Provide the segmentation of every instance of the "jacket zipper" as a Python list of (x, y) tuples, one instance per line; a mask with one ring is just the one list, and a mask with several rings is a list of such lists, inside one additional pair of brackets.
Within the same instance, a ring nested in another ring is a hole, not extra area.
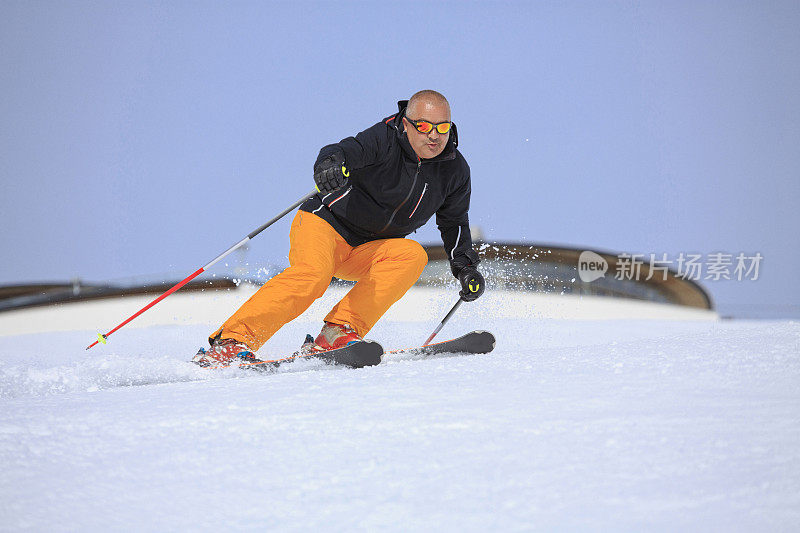
[(427, 189), (427, 183), (425, 183), (422, 193), (415, 207), (411, 213), (408, 218), (411, 219), (420, 204), (423, 197)]
[(378, 233), (381, 233), (387, 229), (392, 222), (397, 213), (405, 204), (408, 200), (413, 192), (419, 173), (421, 169), (421, 160), (418, 160), (417, 168), (409, 191), (403, 202), (401, 202), (393, 212), (389, 219), (387, 223)]

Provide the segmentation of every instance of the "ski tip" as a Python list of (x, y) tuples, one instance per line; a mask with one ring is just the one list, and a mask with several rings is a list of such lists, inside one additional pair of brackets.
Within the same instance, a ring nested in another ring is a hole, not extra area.
[(496, 346), (496, 338), (491, 332), (483, 330), (477, 330), (472, 332), (485, 338), (490, 342), (490, 347), (488, 351), (491, 352)]
[(365, 339), (330, 352), (334, 357), (334, 361), (339, 364), (353, 368), (361, 368), (371, 366), (375, 366), (381, 363), (384, 350), (379, 342)]

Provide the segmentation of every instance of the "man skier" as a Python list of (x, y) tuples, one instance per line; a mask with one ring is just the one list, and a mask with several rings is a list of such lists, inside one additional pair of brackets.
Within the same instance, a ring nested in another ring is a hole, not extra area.
[(485, 282), (476, 268), (479, 259), (472, 247), (468, 218), (470, 191), (470, 169), (457, 147), (457, 133), (446, 98), (438, 92), (426, 90), (414, 94), (409, 101), (398, 102), (399, 112), (354, 136), (322, 148), (313, 168), (318, 193), (302, 204), (292, 223), (290, 233), (289, 268), (269, 280), (209, 338), (211, 349), (198, 353), (193, 360), (201, 364), (230, 364), (236, 357), (250, 358), (278, 329), (301, 314), (324, 293), (333, 277), (357, 282), (328, 315), (313, 348), (319, 350), (335, 349), (362, 339), (384, 313), (416, 282), (429, 258), (420, 244), (404, 237), (423, 226), (435, 213), (452, 272), (462, 285), (461, 298), (471, 302), (483, 294)]

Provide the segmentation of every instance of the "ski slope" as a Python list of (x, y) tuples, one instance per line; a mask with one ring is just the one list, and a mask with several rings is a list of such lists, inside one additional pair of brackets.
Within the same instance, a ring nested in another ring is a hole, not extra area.
[[(5, 336), (0, 347), (0, 530), (254, 530), (519, 531), (523, 530), (796, 531), (800, 518), (800, 323), (787, 321), (564, 320), (481, 312), (481, 300), (463, 307), (439, 335), (442, 340), (475, 329), (491, 329), (499, 340), (493, 354), (422, 359), (392, 355), (379, 366), (356, 370), (333, 368), (305, 360), (270, 376), (233, 370), (211, 373), (187, 363), (213, 324), (154, 325), (119, 331), (104, 348), (84, 350), (97, 331), (81, 330)], [(435, 326), (427, 312), (381, 323), (368, 335), (390, 349), (419, 343)], [(320, 318), (306, 315), (281, 330), (259, 355), (295, 350), (306, 332), (318, 333)], [(449, 307), (452, 293), (442, 293), (442, 309)]]

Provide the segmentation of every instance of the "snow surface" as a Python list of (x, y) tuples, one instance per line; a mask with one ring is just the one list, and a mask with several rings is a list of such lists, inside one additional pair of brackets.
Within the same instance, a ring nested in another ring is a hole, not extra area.
[[(379, 366), (351, 371), (303, 361), (270, 376), (235, 370), (212, 373), (187, 363), (210, 330), (206, 325), (165, 325), (119, 331), (106, 346), (83, 350), (96, 334), (87, 330), (4, 337), (0, 350), (0, 530), (330, 530), (449, 531), (596, 530), (797, 531), (800, 518), (800, 322), (569, 321), (520, 317), (494, 319), (479, 312), (480, 301), (464, 306), (440, 334), (441, 339), (476, 329), (491, 329), (499, 339), (494, 353), (425, 359), (391, 355)], [(437, 324), (425, 321), (383, 321), (369, 335), (390, 349), (419, 343)], [(303, 318), (287, 326), (259, 353), (263, 356), (291, 351), (320, 323)]]

